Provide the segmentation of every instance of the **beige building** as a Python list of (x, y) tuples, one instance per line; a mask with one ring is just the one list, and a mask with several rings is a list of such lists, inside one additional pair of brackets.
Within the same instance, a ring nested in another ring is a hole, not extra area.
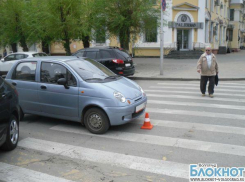
[(229, 41), (228, 45), (231, 49), (232, 51), (236, 52), (240, 50), (244, 45), (245, 41), (245, 35), (244, 37), (245, 29), (244, 21), (245, 17), (244, 6), (244, 1), (242, 0), (231, 0), (230, 5), (230, 20), (229, 24), (228, 37)]

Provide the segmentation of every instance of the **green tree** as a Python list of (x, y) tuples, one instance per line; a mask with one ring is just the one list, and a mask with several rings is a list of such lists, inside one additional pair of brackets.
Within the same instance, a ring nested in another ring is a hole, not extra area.
[(87, 14), (87, 7), (90, 1), (82, 0), (43, 0), (38, 2), (42, 4), (42, 10), (37, 12), (39, 13), (36, 16), (36, 21), (43, 22), (36, 26), (37, 31), (45, 31), (40, 34), (40, 39), (48, 42), (51, 40), (57, 42), (61, 42), (63, 45), (67, 55), (71, 55), (70, 45), (72, 41), (82, 40), (82, 37), (89, 35), (88, 27), (89, 27), (88, 19)]
[(10, 45), (12, 46), (12, 50), (15, 52), (17, 51), (16, 46), (19, 42), (21, 44), (20, 45), (23, 49), (23, 51), (28, 51), (28, 47), (26, 41), (28, 36), (26, 33), (27, 24), (26, 17), (26, 13), (28, 9), (27, 5), (28, 5), (25, 0), (0, 0), (0, 15), (1, 13), (0, 20), (0, 40), (1, 40), (0, 44), (3, 46)]
[(131, 38), (135, 40), (135, 35), (142, 33), (147, 29), (155, 28), (156, 24), (152, 24), (152, 17), (160, 17), (160, 7), (153, 4), (151, 0), (102, 0), (104, 3), (99, 4), (105, 7), (101, 8), (101, 12), (100, 21), (105, 23), (107, 29), (111, 34), (115, 36), (119, 36), (120, 43), (122, 48), (129, 50), (129, 45)]

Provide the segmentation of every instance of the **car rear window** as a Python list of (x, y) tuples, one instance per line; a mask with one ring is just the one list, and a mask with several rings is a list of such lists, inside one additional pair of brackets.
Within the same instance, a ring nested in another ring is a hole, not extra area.
[(39, 57), (48, 56), (44, 53), (37, 53), (33, 54), (33, 57)]
[(127, 53), (122, 51), (118, 49), (113, 49), (118, 53), (119, 59), (124, 59), (130, 57), (128, 53), (127, 55)]

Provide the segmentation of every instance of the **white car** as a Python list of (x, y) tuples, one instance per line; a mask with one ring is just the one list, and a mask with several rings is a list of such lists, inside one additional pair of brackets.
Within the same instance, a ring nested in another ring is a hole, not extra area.
[[(18, 60), (28, 58), (34, 57), (38, 57), (47, 56), (47, 54), (46, 53), (30, 52), (18, 52), (10, 54), (5, 57), (1, 59), (0, 64), (0, 76), (4, 75), (8, 74), (7, 73), (11, 68), (17, 59)], [(24, 67), (23, 67), (23, 69), (28, 69)], [(22, 70), (25, 71), (29, 71), (27, 70)]]

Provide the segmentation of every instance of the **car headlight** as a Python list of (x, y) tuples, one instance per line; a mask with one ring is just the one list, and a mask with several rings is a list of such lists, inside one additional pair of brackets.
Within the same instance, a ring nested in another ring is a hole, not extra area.
[(143, 89), (139, 86), (140, 89), (143, 95), (145, 93)]
[(118, 99), (120, 101), (124, 103), (126, 100), (126, 99), (122, 93), (121, 95), (121, 93), (116, 91), (115, 93), (114, 91), (114, 97)]

